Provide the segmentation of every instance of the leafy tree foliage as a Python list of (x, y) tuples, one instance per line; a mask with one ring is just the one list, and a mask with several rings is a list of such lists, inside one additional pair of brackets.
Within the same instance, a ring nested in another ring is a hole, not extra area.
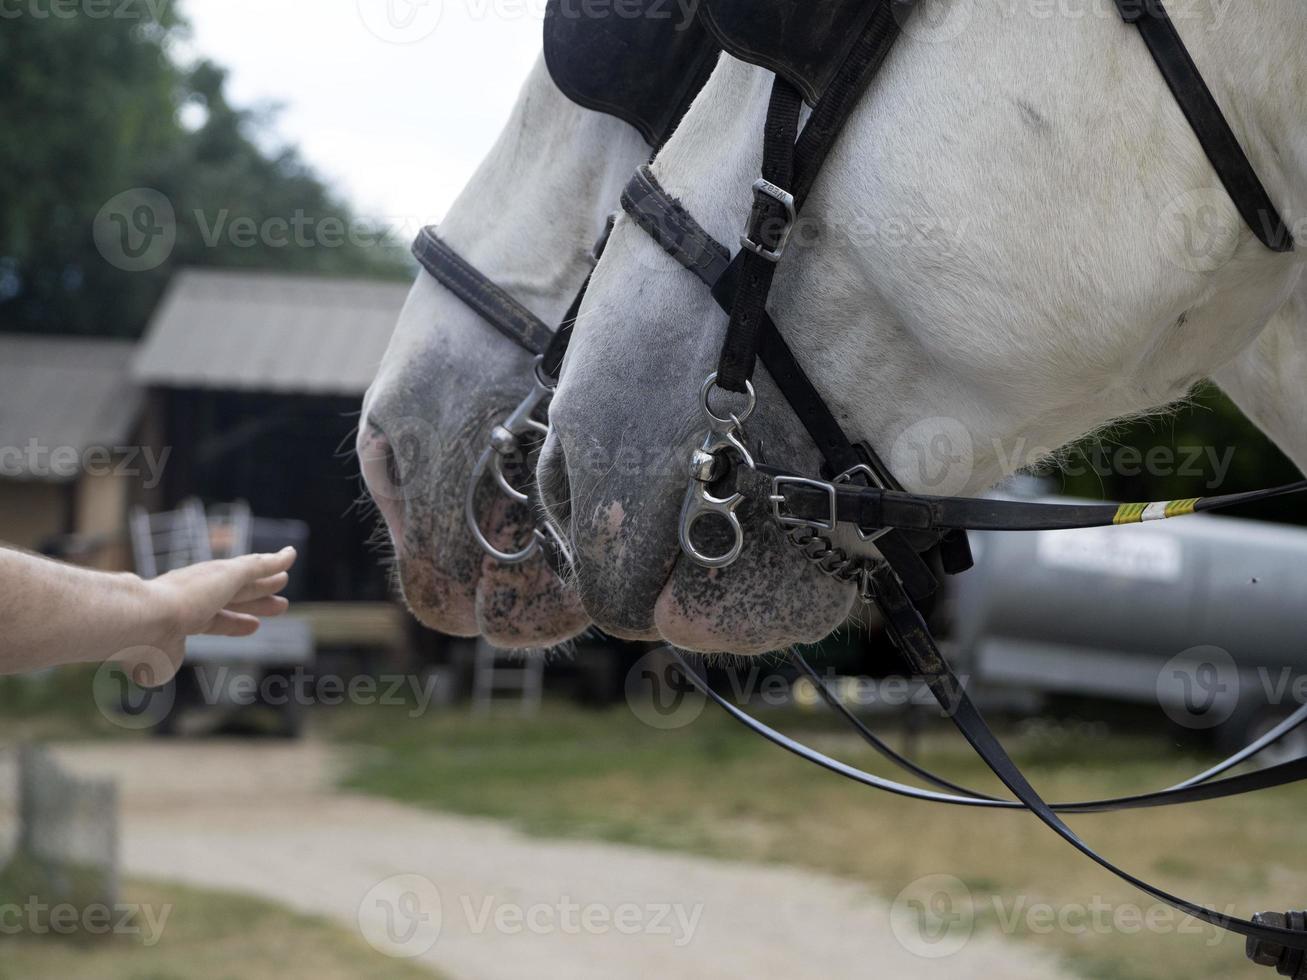
[[(267, 120), (229, 105), (224, 93), (225, 72), (209, 62), (184, 70), (170, 56), (170, 47), (187, 30), (172, 4), (118, 0), (112, 5), (117, 16), (88, 16), (89, 7), (73, 16), (34, 16), (25, 7), (0, 23), (0, 240), (0, 330), (138, 336), (173, 272), (184, 266), (238, 267), (392, 277), (408, 275), (403, 250), (376, 228), (362, 226), (344, 202), (330, 192), (292, 149), (270, 154), (259, 145)], [(153, 229), (168, 234), (162, 250), (127, 268), (104, 245), (124, 221), (124, 232), (135, 218), (132, 191), (142, 187), (158, 193), (167, 213), (150, 214)], [(115, 214), (116, 202), (125, 201), (123, 215)]]

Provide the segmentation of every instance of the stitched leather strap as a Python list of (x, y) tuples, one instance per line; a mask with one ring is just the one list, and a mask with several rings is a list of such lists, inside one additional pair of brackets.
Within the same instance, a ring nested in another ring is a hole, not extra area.
[(1215, 99), (1168, 14), (1162, 0), (1115, 0), (1125, 23), (1135, 25), (1209, 159), (1243, 219), (1262, 243), (1277, 253), (1294, 251), (1294, 238)]
[(794, 475), (780, 468), (759, 464), (758, 472), (784, 481), (776, 489), (783, 515), (815, 524), (829, 521), (833, 512), (836, 521), (866, 528), (890, 527), (915, 531), (965, 530), (1002, 531), (1036, 531), (1102, 527), (1178, 517), (1199, 512), (1214, 511), (1307, 491), (1307, 480), (1256, 491), (1180, 501), (1143, 503), (1054, 504), (1030, 501), (921, 495), (872, 487), (811, 485), (811, 481), (786, 483)]
[(420, 232), (412, 247), (413, 254), (425, 270), (506, 337), (533, 354), (542, 355), (549, 346), (554, 333), (546, 324), (504, 290), (477, 270), (439, 238), (434, 227), (427, 227)]
[(920, 676), (961, 733), (1000, 781), (1041, 821), (1075, 849), (1112, 874), (1154, 898), (1198, 920), (1244, 936), (1297, 949), (1307, 949), (1307, 933), (1221, 914), (1172, 894), (1115, 865), (1083, 841), (1039, 795), (1007, 753), (940, 652), (925, 622), (889, 569), (877, 576), (875, 600), (901, 652)]
[[(663, 249), (707, 285), (719, 306), (728, 312), (734, 303), (736, 275), (742, 258), (726, 264), (727, 249), (710, 236), (685, 208), (662, 187), (648, 167), (641, 168), (632, 179), (622, 197), (623, 208)], [(869, 446), (856, 446), (850, 441), (783, 338), (766, 308), (762, 310), (758, 356), (822, 454), (831, 477), (865, 463), (879, 472), (888, 472)], [(938, 588), (938, 581), (916, 547), (894, 528), (876, 542), (881, 554), (898, 569), (910, 593), (919, 601), (927, 600)], [(949, 561), (949, 571), (962, 571), (970, 561)]]

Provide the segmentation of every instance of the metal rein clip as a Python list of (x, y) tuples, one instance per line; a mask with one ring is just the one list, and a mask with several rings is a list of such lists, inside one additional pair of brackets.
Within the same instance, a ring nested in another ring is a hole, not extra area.
[[(689, 481), (680, 515), (679, 538), (682, 551), (698, 564), (712, 569), (731, 566), (739, 557), (744, 545), (744, 531), (735, 510), (744, 497), (738, 491), (721, 498), (710, 491), (710, 487), (726, 475), (736, 460), (751, 469), (755, 468), (754, 459), (744, 444), (742, 426), (752, 413), (756, 404), (756, 395), (750, 383), (747, 388), (747, 404), (742, 412), (719, 416), (712, 409), (709, 398), (716, 386), (717, 374), (713, 372), (702, 385), (700, 403), (709, 427), (702, 446), (693, 453), (689, 468)], [(693, 529), (697, 523), (711, 516), (719, 517), (727, 523), (734, 537), (730, 549), (714, 556), (698, 548), (693, 541)]]

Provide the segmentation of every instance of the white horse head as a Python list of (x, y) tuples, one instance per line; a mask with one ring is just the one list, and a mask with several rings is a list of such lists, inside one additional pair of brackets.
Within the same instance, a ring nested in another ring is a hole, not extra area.
[[(367, 485), (388, 526), (406, 602), (424, 624), (454, 635), (481, 635), (507, 647), (549, 646), (576, 635), (589, 623), (576, 597), (539, 558), (520, 566), (503, 565), (488, 558), (472, 537), (464, 520), (464, 496), (474, 464), (494, 426), (525, 396), (532, 379), (531, 356), (505, 339), (425, 272), (414, 285), (376, 379), (366, 395), (357, 449)], [(632, 126), (573, 104), (557, 89), (541, 59), (531, 72), (501, 136), (440, 226), (441, 238), (547, 324), (557, 324), (590, 270), (590, 252), (630, 172), (648, 157), (648, 148)], [(535, 523), (533, 514), (504, 500), (497, 505), (492, 532), (499, 546), (508, 547)]]
[[(909, 490), (970, 495), (1111, 421), (1158, 410), (1217, 372), (1302, 465), (1307, 462), (1301, 412), (1258, 403), (1258, 385), (1279, 367), (1258, 339), (1277, 313), (1302, 346), (1302, 307), (1290, 305), (1305, 253), (1273, 254), (1245, 226), (1136, 32), (1125, 29), (1111, 0), (1101, 0), (1075, 18), (1003, 4), (963, 4), (970, 19), (942, 40), (934, 23), (907, 32), (848, 124), (808, 202), (804, 223), (780, 268), (770, 307), (781, 331), (847, 431), (873, 445)], [(702, 435), (698, 389), (716, 365), (727, 321), (702, 286), (625, 217), (621, 219), (592, 283), (557, 393), (538, 478), (548, 510), (573, 538), (583, 603), (597, 625), (705, 651), (759, 652), (823, 637), (847, 618), (854, 590), (813, 570), (768, 519), (764, 483), (746, 486), (744, 553), (731, 567), (708, 571), (681, 557), (677, 529), (689, 455)], [(1289, 219), (1307, 214), (1307, 128), (1301, 115), (1307, 84), (1302, 57), (1307, 25), (1301, 4), (1252, 0), (1233, 18), (1189, 4), (1178, 24), (1272, 196)], [(654, 166), (656, 176), (719, 241), (735, 244), (749, 211), (772, 75), (726, 58)], [(815, 474), (820, 458), (777, 389), (758, 372), (758, 409), (746, 426), (751, 442), (771, 462)], [(1280, 375), (1279, 389), (1297, 397), (1303, 382)]]

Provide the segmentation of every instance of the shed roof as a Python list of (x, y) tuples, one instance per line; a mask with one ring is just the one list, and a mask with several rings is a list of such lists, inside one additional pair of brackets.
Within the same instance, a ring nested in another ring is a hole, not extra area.
[(76, 464), (64, 465), (51, 455), (58, 451), (63, 459), (71, 452), (79, 458), (87, 449), (116, 449), (129, 442), (142, 405), (142, 391), (131, 382), (129, 367), (137, 345), (130, 341), (27, 335), (0, 335), (0, 477), (62, 482), (75, 478), (81, 469)]
[(256, 272), (189, 270), (177, 274), (149, 325), (133, 369), (133, 380), (145, 386), (361, 396), (375, 375), (410, 289), (407, 284)]

